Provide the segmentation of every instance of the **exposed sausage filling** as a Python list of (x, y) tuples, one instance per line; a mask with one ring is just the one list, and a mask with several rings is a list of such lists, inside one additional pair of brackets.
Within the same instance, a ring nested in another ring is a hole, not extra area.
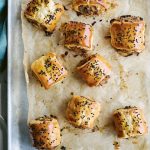
[(95, 6), (81, 5), (80, 4), (79, 9), (80, 13), (84, 14), (88, 15), (86, 14), (90, 15), (95, 14), (93, 15), (98, 15), (98, 8)]

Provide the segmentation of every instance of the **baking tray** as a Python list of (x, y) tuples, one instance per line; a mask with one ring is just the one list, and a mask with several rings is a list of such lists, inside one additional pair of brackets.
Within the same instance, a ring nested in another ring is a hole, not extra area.
[(8, 0), (8, 149), (11, 150), (28, 150), (32, 149), (28, 131), (27, 126), (28, 101), (27, 98), (26, 90), (26, 86), (24, 74), (23, 61), (23, 47), (21, 31), (21, 4), (21, 0), (17, 0), (11, 1), (13, 0)]
[(32, 148), (30, 139), (27, 126), (28, 106), (27, 93), (26, 88), (26, 84), (24, 75), (23, 60), (23, 55), (24, 51), (22, 39), (21, 24), (21, 18), (20, 14), (21, 10), (21, 0), (17, 0), (11, 1), (13, 0), (8, 0), (8, 149), (11, 150), (32, 150), (35, 148)]

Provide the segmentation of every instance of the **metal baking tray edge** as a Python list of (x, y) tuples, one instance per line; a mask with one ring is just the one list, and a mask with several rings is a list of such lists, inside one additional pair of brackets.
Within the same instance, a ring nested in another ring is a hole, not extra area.
[(17, 0), (13, 1), (12, 0), (8, 0), (8, 67), (8, 98), (8, 150), (13, 150), (11, 149), (18, 150), (29, 150), (33, 149), (31, 146), (30, 140), (27, 127), (28, 106), (27, 94), (26, 89), (26, 84), (24, 75), (23, 60), (23, 52), (24, 54), (23, 47), (22, 37), (21, 26), (21, 0)]

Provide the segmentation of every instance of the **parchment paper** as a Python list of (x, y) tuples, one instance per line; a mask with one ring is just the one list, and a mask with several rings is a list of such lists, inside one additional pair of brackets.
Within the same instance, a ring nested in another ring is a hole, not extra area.
[[(150, 134), (136, 138), (126, 139), (118, 139), (114, 130), (112, 120), (112, 114), (115, 109), (124, 107), (125, 106), (136, 106), (143, 109), (147, 120), (148, 125), (150, 128), (150, 41), (150, 10), (149, 12), (150, 4), (150, 0), (118, 0), (118, 6), (113, 10), (102, 16), (94, 17), (78, 17), (74, 11), (72, 11), (70, 4), (71, 0), (59, 1), (69, 9), (65, 12), (57, 26), (57, 28), (51, 37), (47, 37), (43, 31), (40, 31), (34, 27), (24, 18), (23, 14), (27, 1), (23, 0), (22, 11), (22, 31), (24, 46), (24, 62), (27, 85), (29, 105), (29, 112), (28, 121), (37, 117), (51, 114), (57, 116), (62, 130), (62, 144), (58, 148), (59, 150), (62, 145), (68, 150), (111, 150), (115, 149), (113, 144), (115, 141), (119, 142), (120, 148), (122, 150), (150, 150)], [(112, 74), (107, 84), (97, 87), (90, 87), (83, 81), (80, 78), (75, 72), (75, 66), (84, 58), (79, 56), (75, 57), (74, 55), (76, 54), (64, 48), (62, 38), (58, 29), (62, 23), (70, 20), (79, 21), (91, 24), (96, 20), (96, 24), (93, 26), (95, 30), (94, 35), (94, 47), (92, 53), (98, 53), (105, 57), (112, 65)], [(138, 56), (134, 55), (129, 57), (122, 57), (112, 48), (109, 39), (104, 38), (108, 33), (110, 19), (123, 15), (127, 15), (129, 14), (143, 17), (147, 24), (146, 33), (146, 49)], [(101, 103), (101, 112), (98, 119), (95, 124), (95, 131), (78, 129), (70, 125), (65, 118), (65, 112), (67, 104), (71, 97), (72, 92), (76, 95), (81, 95), (93, 98)], [(69, 73), (69, 75), (63, 82), (58, 84), (47, 90), (44, 89), (33, 75), (30, 68), (32, 62), (48, 52), (55, 52), (60, 60), (67, 69)], [(66, 51), (70, 52), (66, 57), (62, 58), (61, 56)]]

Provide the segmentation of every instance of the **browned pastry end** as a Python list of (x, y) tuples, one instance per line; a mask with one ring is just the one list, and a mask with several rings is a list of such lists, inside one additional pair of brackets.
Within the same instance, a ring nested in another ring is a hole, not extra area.
[(73, 2), (72, 6), (75, 11), (80, 14), (85, 16), (94, 15), (99, 15), (106, 11), (108, 7), (107, 6), (107, 1), (105, 0), (73, 0)]
[(110, 29), (111, 39), (111, 43), (114, 48), (117, 49), (117, 50), (121, 55), (126, 56), (130, 55), (134, 53), (140, 53), (144, 50), (145, 46), (145, 23), (141, 17), (132, 16), (130, 15), (125, 15), (127, 16), (122, 16), (115, 19), (113, 19), (110, 21), (111, 25)]
[(136, 107), (124, 107), (126, 108), (118, 109), (113, 113), (114, 124), (115, 122), (115, 128), (117, 132), (118, 136), (118, 137), (122, 138), (126, 138), (135, 137), (137, 136), (146, 134), (148, 131), (148, 127), (142, 110)]
[(53, 85), (59, 82), (60, 81), (62, 81), (67, 75), (68, 74), (66, 70), (58, 60), (57, 61), (56, 54), (54, 53), (48, 53), (48, 54), (41, 57), (32, 63), (31, 68), (34, 73), (37, 77), (41, 83), (45, 88), (46, 89), (50, 88)]
[(61, 19), (60, 18), (64, 11), (64, 9), (62, 5), (58, 3), (55, 3), (51, 0), (32, 0), (31, 2), (27, 4), (27, 7), (24, 13), (24, 14), (28, 21), (32, 23), (32, 24), (38, 28), (43, 30), (48, 33), (52, 33), (56, 27), (57, 22)]
[(110, 77), (111, 71), (111, 66), (103, 57), (98, 54), (94, 54), (96, 55), (93, 55), (87, 58), (81, 62), (81, 64), (77, 67), (77, 71), (81, 76), (87, 83), (90, 86), (96, 86), (101, 85), (107, 82), (108, 78)]
[(67, 47), (69, 49), (76, 51), (80, 50), (83, 51), (87, 51), (92, 50), (93, 36), (93, 30), (92, 26), (89, 25), (84, 23), (72, 21), (71, 21), (67, 23), (62, 24), (61, 30), (63, 33), (65, 39), (64, 42), (65, 47)]
[(94, 122), (97, 118), (99, 116), (100, 110), (100, 105), (99, 103), (95, 101), (82, 96), (73, 96), (71, 100), (69, 101), (68, 106), (66, 111), (66, 115), (67, 119), (70, 123), (76, 127), (83, 128), (93, 128)]
[(29, 122), (29, 128), (30, 132), (33, 142), (33, 146), (37, 148), (38, 149), (43, 149), (50, 150), (54, 148), (60, 144), (61, 143), (60, 128), (57, 120), (54, 118), (46, 116), (42, 117), (40, 117), (36, 119)]

